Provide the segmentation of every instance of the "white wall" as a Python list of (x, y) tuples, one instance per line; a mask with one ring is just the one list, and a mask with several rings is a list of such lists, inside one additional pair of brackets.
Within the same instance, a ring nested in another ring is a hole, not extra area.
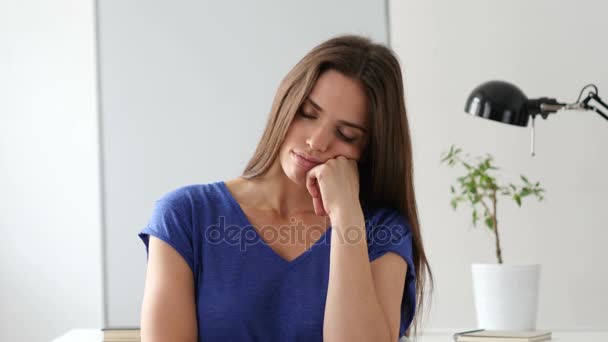
[(99, 7), (103, 158), (107, 250), (107, 326), (139, 325), (140, 311), (146, 266), (145, 247), (136, 235), (147, 222), (155, 200), (165, 193), (182, 185), (231, 179), (239, 175), (250, 157), (260, 136), (276, 90), (282, 77), (313, 46), (334, 35), (342, 33), (359, 33), (381, 42), (387, 42), (386, 1), (348, 0), (295, 2), (278, 0), (250, 1), (167, 1), (101, 1)]
[[(333, 34), (348, 32), (367, 34), (378, 41), (386, 41), (384, 2), (348, 2), (349, 17), (341, 16), (346, 2), (314, 3), (300, 4), (264, 1), (233, 8), (226, 4), (176, 6), (174, 2), (139, 3), (103, 0), (100, 4), (103, 118), (99, 127), (96, 104), (94, 1), (70, 0), (16, 0), (0, 2), (0, 193), (0, 227), (4, 243), (0, 253), (0, 341), (46, 341), (73, 327), (98, 327), (103, 324), (101, 251), (102, 247), (98, 129), (103, 129), (108, 277), (108, 325), (137, 325), (146, 258), (136, 234), (150, 213), (154, 199), (170, 189), (188, 183), (227, 179), (238, 174), (253, 150), (280, 78), (311, 46)], [(512, 263), (537, 262), (543, 265), (539, 326), (554, 329), (608, 329), (605, 311), (608, 299), (603, 291), (608, 287), (606, 203), (608, 158), (602, 151), (608, 144), (608, 123), (596, 114), (577, 112), (559, 114), (546, 121), (537, 121), (537, 157), (529, 157), (529, 131), (474, 118), (461, 113), (467, 95), (478, 83), (498, 77), (518, 84), (530, 97), (549, 96), (573, 102), (583, 84), (595, 82), (601, 90), (608, 89), (605, 64), (608, 50), (601, 42), (608, 27), (604, 18), (608, 6), (598, 1), (560, 2), (539, 1), (485, 2), (477, 0), (454, 3), (447, 1), (391, 1), (391, 43), (404, 61), (407, 99), (414, 140), (417, 191), (426, 244), (437, 282), (433, 311), (427, 326), (428, 330), (452, 330), (474, 326), (469, 263), (494, 261), (490, 234), (468, 228), (468, 212), (450, 210), (448, 189), (457, 172), (438, 165), (439, 154), (453, 142), (476, 154), (493, 153), (499, 165), (516, 174), (522, 173), (539, 180), (548, 191), (545, 203), (527, 202), (521, 210), (509, 202), (500, 203), (500, 213), (505, 260)]]
[(100, 205), (95, 58), (94, 9), (93, 1), (73, 0), (7, 0), (0, 2), (0, 135), (0, 227), (2, 238), (0, 253), (0, 341), (47, 341), (73, 327), (99, 327), (102, 318)]
[(608, 329), (608, 296), (606, 292), (608, 285), (608, 213), (606, 196), (608, 192), (608, 153), (608, 121), (591, 112), (564, 112), (537, 122), (537, 155), (532, 158), (529, 151), (530, 129), (512, 127), (463, 114), (465, 100), (474, 87), (487, 80), (502, 79), (515, 83), (530, 97), (550, 96), (566, 102), (574, 102), (582, 86), (593, 81), (599, 88), (599, 95), (608, 101), (608, 49), (606, 42), (608, 4), (600, 1), (485, 1), (484, 0), (390, 1), (391, 43), (401, 58), (405, 69), (406, 97), (414, 138), (416, 186), (425, 241), (436, 278), (436, 289), (433, 310), (427, 325), (428, 330), (452, 330), (475, 327), (470, 268), (471, 262), (495, 262), (492, 237), (486, 230), (469, 228), (469, 211), (452, 211), (449, 205), (449, 186), (461, 172), (439, 165), (440, 153), (453, 143), (476, 155), (488, 153), (494, 155), (496, 163), (514, 176), (505, 180), (515, 180), (520, 172), (541, 183), (547, 191), (545, 202), (525, 201), (521, 210), (510, 200), (499, 202), (499, 217), (505, 261), (509, 263), (541, 263), (542, 268), (538, 326), (551, 329)]

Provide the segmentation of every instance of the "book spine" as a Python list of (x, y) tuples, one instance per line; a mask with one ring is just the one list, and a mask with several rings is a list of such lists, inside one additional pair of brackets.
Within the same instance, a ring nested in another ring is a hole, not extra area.
[(465, 334), (471, 333), (484, 331), (484, 329), (476, 329), (478, 330), (473, 330), (469, 331), (459, 332), (454, 334), (453, 337), (454, 342), (458, 342), (458, 337)]

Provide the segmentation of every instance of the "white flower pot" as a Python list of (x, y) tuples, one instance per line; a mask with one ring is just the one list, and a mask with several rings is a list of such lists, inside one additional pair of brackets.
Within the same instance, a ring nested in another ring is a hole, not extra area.
[(472, 264), (473, 287), (478, 329), (495, 330), (512, 330), (527, 331), (536, 329), (536, 322), (538, 302), (538, 295), (540, 272), (540, 265)]

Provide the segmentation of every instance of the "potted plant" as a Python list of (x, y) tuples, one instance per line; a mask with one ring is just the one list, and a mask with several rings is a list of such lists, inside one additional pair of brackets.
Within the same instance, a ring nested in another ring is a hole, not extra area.
[(459, 164), (464, 168), (465, 174), (457, 178), (457, 188), (450, 186), (452, 196), (451, 205), (455, 211), (462, 202), (470, 207), (473, 227), (480, 221), (493, 233), (497, 264), (472, 264), (473, 287), (478, 328), (490, 330), (535, 330), (538, 299), (538, 288), (540, 273), (540, 265), (516, 265), (504, 264), (501, 247), (497, 212), (498, 199), (502, 197), (511, 198), (520, 208), (525, 197), (534, 197), (542, 202), (545, 190), (541, 188), (539, 182), (532, 183), (523, 175), (519, 175), (523, 184), (517, 185), (510, 183), (506, 185), (499, 184), (492, 172), (499, 169), (493, 165), (493, 157), (488, 154), (484, 157), (471, 158), (469, 154), (462, 156), (462, 150), (452, 145), (448, 151), (442, 153), (441, 162), (451, 167)]

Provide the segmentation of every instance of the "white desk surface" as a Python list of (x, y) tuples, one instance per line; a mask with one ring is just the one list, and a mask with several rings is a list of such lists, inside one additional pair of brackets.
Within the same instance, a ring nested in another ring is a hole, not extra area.
[[(608, 342), (608, 331), (588, 332), (581, 331), (577, 332), (569, 331), (552, 331), (552, 341), (561, 342)], [(103, 342), (103, 336), (101, 331), (97, 329), (74, 329), (69, 331), (65, 334), (51, 341), (54, 342)], [(418, 338), (417, 342), (449, 342), (453, 341), (452, 334), (429, 333)]]

